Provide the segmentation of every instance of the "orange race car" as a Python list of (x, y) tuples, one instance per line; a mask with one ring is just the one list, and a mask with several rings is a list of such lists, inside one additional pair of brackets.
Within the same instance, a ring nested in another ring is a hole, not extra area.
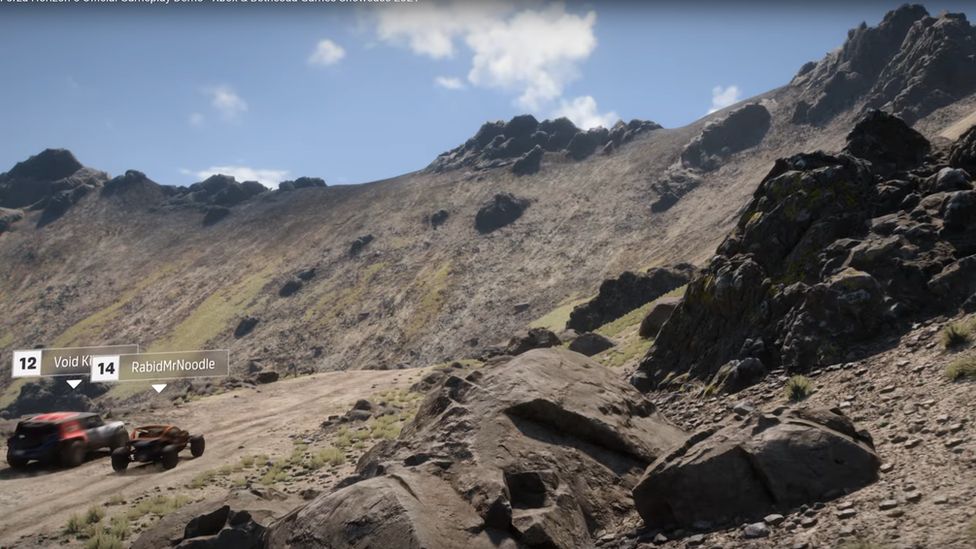
[(114, 450), (111, 455), (113, 469), (118, 472), (125, 472), (130, 462), (158, 462), (166, 469), (171, 469), (176, 466), (179, 460), (179, 452), (189, 446), (191, 454), (194, 458), (203, 455), (205, 448), (205, 441), (203, 435), (192, 435), (176, 426), (166, 425), (150, 425), (137, 428), (133, 430), (127, 445)]

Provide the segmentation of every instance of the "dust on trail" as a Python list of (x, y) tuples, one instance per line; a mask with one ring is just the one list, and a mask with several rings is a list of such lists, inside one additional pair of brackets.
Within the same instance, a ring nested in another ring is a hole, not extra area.
[(386, 371), (348, 371), (324, 373), (286, 380), (252, 389), (242, 389), (189, 402), (178, 408), (171, 407), (163, 392), (156, 411), (137, 413), (131, 418), (124, 418), (130, 431), (135, 423), (171, 423), (205, 436), (207, 443), (205, 455), (193, 460), (187, 451), (181, 452), (181, 460), (175, 469), (165, 471), (155, 466), (132, 465), (126, 475), (115, 474), (105, 453), (76, 468), (66, 470), (31, 466), (26, 472), (14, 472), (3, 463), (0, 472), (0, 547), (15, 545), (20, 536), (61, 530), (72, 513), (82, 513), (92, 505), (101, 505), (117, 493), (129, 498), (150, 491), (177, 493), (199, 473), (237, 462), (244, 455), (255, 454), (275, 455), (290, 451), (292, 445), (289, 436), (315, 429), (327, 416), (344, 412), (357, 400), (390, 389), (407, 387), (421, 375), (425, 369)]

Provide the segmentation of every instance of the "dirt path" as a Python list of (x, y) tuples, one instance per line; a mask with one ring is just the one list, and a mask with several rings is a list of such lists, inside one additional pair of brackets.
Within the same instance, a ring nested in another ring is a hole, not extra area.
[(24, 472), (15, 472), (8, 468), (0, 469), (0, 547), (13, 546), (21, 536), (61, 529), (72, 513), (82, 513), (92, 504), (101, 504), (118, 493), (128, 498), (157, 488), (163, 492), (184, 486), (200, 473), (237, 461), (245, 454), (261, 454), (276, 455), (291, 449), (290, 436), (316, 428), (328, 415), (343, 413), (357, 400), (388, 389), (409, 386), (424, 370), (394, 371), (351, 371), (326, 373), (278, 382), (255, 389), (242, 389), (190, 402), (178, 408), (171, 408), (165, 392), (160, 397), (160, 404), (155, 413), (140, 413), (125, 419), (130, 429), (133, 423), (154, 422), (169, 422), (206, 435), (207, 447), (205, 455), (198, 459), (190, 459), (187, 451), (176, 468), (166, 472), (152, 465), (132, 468), (124, 475), (114, 473), (106, 457), (95, 458), (75, 469), (67, 470), (33, 467)]

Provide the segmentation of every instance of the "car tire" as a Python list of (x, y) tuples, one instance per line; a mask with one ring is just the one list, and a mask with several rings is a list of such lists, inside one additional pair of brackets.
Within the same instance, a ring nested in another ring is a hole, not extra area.
[(199, 457), (203, 455), (205, 450), (205, 440), (202, 435), (198, 435), (190, 437), (190, 447), (191, 455), (195, 458)]
[(178, 451), (179, 453), (179, 447), (174, 445), (168, 445), (163, 448), (162, 453), (160, 458), (160, 462), (164, 469), (168, 470), (173, 468), (178, 464), (179, 458)]
[(125, 472), (131, 460), (130, 457), (130, 449), (126, 446), (114, 449), (111, 454), (111, 461), (113, 469), (117, 472)]
[(109, 447), (113, 454), (115, 450), (127, 446), (129, 438), (127, 431), (121, 430), (112, 437)]
[(76, 467), (80, 465), (84, 462), (86, 452), (85, 443), (81, 440), (72, 440), (63, 443), (60, 454), (60, 462), (63, 467), (70, 468)]
[(9, 466), (13, 469), (21, 469), (26, 467), (29, 462), (29, 459), (15, 457), (8, 454), (6, 460)]

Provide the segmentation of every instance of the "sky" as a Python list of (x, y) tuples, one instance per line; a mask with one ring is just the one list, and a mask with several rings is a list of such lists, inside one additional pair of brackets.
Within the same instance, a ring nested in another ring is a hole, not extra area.
[[(566, 115), (580, 126), (611, 125), (618, 119), (645, 118), (671, 128), (685, 125), (713, 110), (788, 83), (800, 66), (843, 44), (848, 30), (863, 21), (873, 25), (900, 2), (566, 2), (439, 2), (431, 0), (386, 5), (343, 3), (304, 5), (201, 4), (0, 4), (0, 172), (45, 148), (70, 148), (83, 164), (117, 174), (136, 168), (162, 184), (187, 185), (218, 172), (271, 185), (300, 176), (320, 176), (331, 184), (353, 184), (386, 178), (423, 168), (439, 154), (464, 142), (485, 122), (528, 112), (540, 119)], [(946, 0), (925, 4), (932, 15), (945, 10), (973, 14), (972, 2)]]

